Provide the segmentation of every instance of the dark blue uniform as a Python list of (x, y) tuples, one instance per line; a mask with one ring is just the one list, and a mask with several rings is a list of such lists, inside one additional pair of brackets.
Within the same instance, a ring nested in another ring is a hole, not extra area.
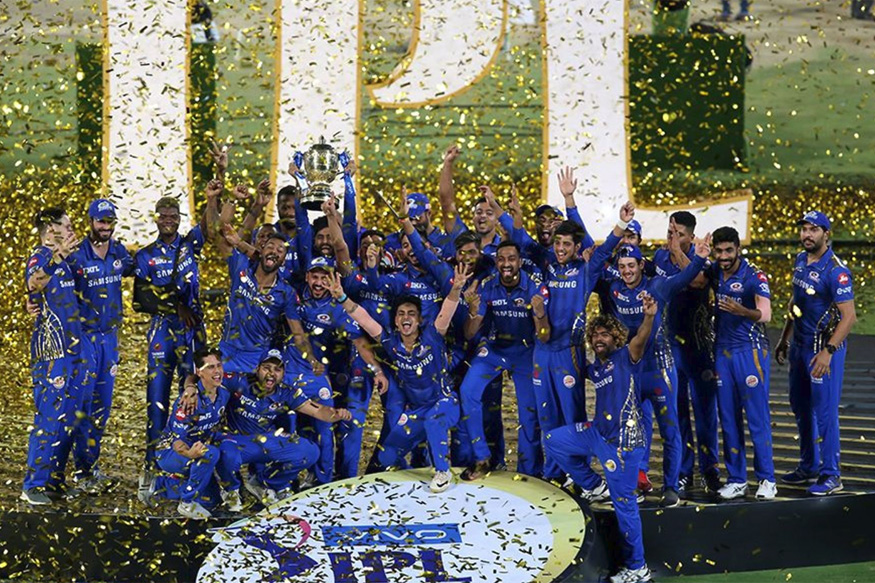
[(63, 486), (65, 465), (72, 445), (72, 435), (77, 410), (82, 408), (82, 386), (85, 369), (81, 360), (81, 327), (79, 302), (75, 292), (75, 282), (69, 264), (63, 261), (53, 262), (53, 251), (42, 246), (35, 248), (26, 265), (25, 283), (40, 269), (51, 277), (42, 291), (30, 294), (31, 300), (40, 305), (40, 312), (35, 322), (31, 342), (33, 394), (36, 411), (28, 443), (27, 468), (23, 489), (42, 488), (57, 490)]
[(146, 461), (150, 468), (154, 458), (154, 446), (167, 421), (171, 387), (175, 370), (181, 379), (193, 371), (193, 353), (205, 345), (206, 335), (203, 323), (203, 313), (199, 299), (199, 274), (198, 257), (204, 245), (204, 238), (200, 226), (196, 226), (184, 237), (177, 235), (173, 242), (166, 244), (160, 238), (137, 252), (134, 257), (135, 275), (157, 286), (175, 285), (178, 302), (191, 309), (198, 321), (196, 328), (187, 328), (177, 314), (156, 314), (152, 316), (147, 337), (148, 348), (147, 381), (147, 440)]
[(74, 455), (77, 471), (86, 476), (91, 474), (99, 457), (104, 429), (110, 413), (119, 357), (118, 346), (118, 332), (123, 316), (122, 291), (122, 278), (132, 274), (134, 267), (133, 260), (124, 245), (115, 240), (110, 240), (105, 258), (101, 258), (95, 251), (90, 241), (85, 240), (69, 258), (80, 302), (80, 313), (82, 320), (82, 357), (87, 369), (83, 389), (83, 409), (85, 416), (75, 432)]
[(793, 276), (794, 330), (789, 356), (790, 366), (790, 400), (799, 431), (801, 456), (799, 469), (810, 475), (840, 476), (839, 456), (840, 452), (838, 408), (841, 395), (845, 360), (847, 349), (845, 341), (832, 356), (829, 373), (820, 378), (812, 378), (810, 363), (816, 354), (825, 347), (841, 318), (837, 305), (854, 299), (851, 272), (834, 253), (831, 248), (819, 260), (809, 264), (807, 252), (800, 253), (796, 259)]

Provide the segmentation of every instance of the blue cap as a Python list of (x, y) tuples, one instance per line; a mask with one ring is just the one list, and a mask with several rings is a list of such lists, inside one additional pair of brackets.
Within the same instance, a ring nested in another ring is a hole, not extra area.
[(821, 227), (825, 230), (831, 230), (831, 224), (826, 215), (818, 211), (808, 211), (802, 218), (797, 221), (797, 225), (801, 225), (805, 223), (809, 223), (815, 226)]
[(88, 209), (88, 214), (91, 219), (102, 220), (109, 218), (115, 219), (117, 208), (112, 202), (107, 199), (97, 199), (92, 201)]
[(544, 212), (551, 211), (556, 215), (560, 217), (564, 218), (564, 214), (557, 208), (547, 204), (542, 204), (535, 209), (535, 216), (538, 217), (544, 213)]
[(427, 196), (425, 194), (418, 192), (408, 193), (407, 199), (408, 207), (408, 213), (411, 218), (416, 218), (420, 216), (431, 209), (430, 203)]
[(280, 364), (284, 364), (281, 351), (277, 349), (269, 349), (261, 358), (259, 363), (263, 363), (269, 360), (275, 360)]
[(641, 237), (642, 233), (642, 228), (639, 222), (633, 219), (627, 224), (626, 230), (630, 230), (640, 237)]
[(335, 261), (331, 258), (322, 256), (318, 256), (313, 258), (310, 262), (308, 267), (308, 271), (318, 270), (322, 270), (328, 272), (333, 272), (335, 268)]
[(640, 249), (636, 246), (628, 245), (622, 245), (618, 250), (616, 255), (617, 261), (621, 258), (627, 258), (631, 257), (639, 261), (643, 261), (643, 256)]

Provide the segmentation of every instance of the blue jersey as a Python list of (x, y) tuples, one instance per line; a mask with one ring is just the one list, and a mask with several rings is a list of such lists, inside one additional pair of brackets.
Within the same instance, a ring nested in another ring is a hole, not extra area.
[[(435, 227), (426, 237), (426, 238), (431, 247), (439, 251), (440, 255), (446, 260), (455, 256), (455, 247), (454, 242), (456, 237), (468, 229), (457, 214), (453, 228), (448, 234)], [(403, 232), (390, 233), (386, 238), (384, 245), (385, 251), (394, 252), (401, 248), (401, 241)]]
[[(729, 279), (724, 279), (725, 273), (715, 265), (708, 275), (714, 283), (716, 300), (734, 301), (749, 309), (756, 309), (756, 296), (770, 299), (769, 283), (766, 274), (751, 265), (744, 259), (740, 259), (738, 270)], [(722, 310), (718, 307), (715, 311), (716, 317), (716, 349), (718, 353), (722, 350), (730, 350), (752, 347), (758, 349), (768, 347), (768, 339), (764, 324), (752, 321), (742, 316), (734, 315)]]
[(31, 357), (33, 362), (48, 361), (68, 356), (76, 357), (80, 352), (81, 324), (79, 304), (75, 289), (75, 282), (70, 265), (66, 261), (53, 262), (53, 252), (47, 247), (41, 246), (36, 248), (28, 260), (25, 272), (25, 284), (39, 270), (44, 271), (50, 278), (41, 292), (29, 294), (30, 299), (40, 305), (40, 312), (35, 322), (31, 342)]
[[(713, 348), (713, 336), (712, 311), (708, 288), (696, 288), (688, 287), (675, 294), (668, 304), (666, 311), (666, 332), (670, 342), (674, 346), (684, 347), (700, 352), (711, 352)], [(653, 262), (657, 276), (671, 276), (680, 272), (680, 268), (672, 262), (669, 249), (658, 249), (654, 255)], [(692, 260), (695, 255), (695, 248), (691, 245), (686, 255)]]
[(554, 351), (580, 345), (583, 338), (586, 315), (585, 311), (588, 300), (604, 263), (620, 240), (612, 231), (603, 244), (597, 247), (590, 262), (576, 259), (563, 265), (557, 262), (549, 265), (546, 275), (544, 296), (551, 329), (550, 340), (544, 345), (549, 349)]
[(441, 296), (430, 276), (426, 273), (406, 264), (400, 271), (387, 274), (380, 274), (376, 268), (366, 270), (367, 279), (372, 289), (384, 295), (391, 301), (402, 295), (412, 295), (418, 297), (422, 304), (422, 318), (426, 321), (434, 321), (440, 309)]
[(133, 260), (124, 245), (115, 240), (110, 240), (105, 258), (98, 256), (89, 240), (84, 240), (76, 251), (69, 256), (68, 260), (71, 265), (80, 301), (80, 314), (82, 318), (84, 331), (106, 333), (116, 331), (121, 324), (123, 315), (122, 290), (122, 277), (133, 274)]
[(390, 317), (391, 311), (388, 297), (381, 291), (372, 286), (366, 276), (357, 267), (353, 267), (348, 275), (343, 278), (342, 287), (350, 297), (363, 308), (385, 329), (391, 327)]
[(696, 256), (683, 271), (669, 277), (660, 276), (650, 277), (643, 275), (638, 285), (632, 289), (619, 279), (612, 279), (612, 273), (606, 269), (603, 276), (610, 281), (609, 295), (617, 318), (629, 329), (629, 339), (635, 336), (644, 319), (644, 311), (643, 296), (645, 292), (654, 298), (658, 303), (657, 314), (654, 320), (651, 336), (652, 346), (646, 351), (644, 368), (649, 371), (655, 369), (668, 370), (673, 364), (670, 347), (666, 334), (662, 316), (665, 306), (673, 296), (692, 282), (705, 265), (706, 259)]
[(208, 444), (212, 441), (224, 420), (225, 409), (230, 398), (230, 393), (222, 386), (218, 387), (215, 401), (211, 401), (205, 394), (202, 384), (198, 380), (198, 400), (196, 409), (192, 414), (186, 414), (180, 407), (182, 396), (174, 402), (167, 424), (156, 449), (167, 449), (172, 447), (174, 441), (181, 440), (189, 447), (198, 441)]
[(294, 411), (309, 401), (300, 388), (294, 389), (280, 382), (271, 394), (261, 394), (255, 374), (226, 374), (222, 385), (231, 392), (227, 413), (227, 422), (230, 430), (243, 435), (253, 435), (270, 432), (277, 428), (282, 428), (289, 431), (292, 426), (289, 420)]
[(134, 257), (134, 275), (157, 286), (170, 285), (176, 262), (176, 277), (174, 282), (178, 291), (179, 301), (190, 308), (197, 314), (203, 315), (199, 300), (199, 268), (197, 258), (204, 245), (204, 237), (200, 225), (191, 229), (185, 237), (177, 235), (172, 243), (166, 244), (160, 238), (137, 252)]
[(499, 275), (495, 274), (484, 280), (479, 290), (480, 302), (478, 314), (484, 318), (482, 326), (487, 343), (491, 346), (500, 348), (523, 347), (533, 348), (535, 339), (535, 328), (531, 303), (531, 298), (538, 294), (546, 295), (545, 286), (537, 283), (527, 274), (521, 270), (518, 284), (512, 288), (507, 288), (501, 283)]
[(399, 387), (405, 397), (405, 402), (412, 408), (416, 408), (433, 405), (439, 400), (452, 394), (447, 348), (444, 339), (430, 322), (425, 322), (421, 328), (419, 337), (412, 351), (408, 352), (399, 333), (384, 329), (379, 340), (385, 349), (397, 378)]
[[(520, 247), (523, 261), (523, 268), (531, 274), (538, 273), (543, 274), (547, 269), (549, 265), (556, 262), (556, 257), (552, 245), (544, 246), (530, 236), (528, 232), (523, 228), (518, 229), (514, 227), (512, 218), (508, 213), (504, 213), (499, 219), (499, 223), (509, 235), (512, 241)], [(595, 243), (586, 228), (583, 221), (578, 212), (576, 207), (567, 208), (568, 220), (574, 221), (584, 228), (584, 239), (581, 246), (581, 250), (589, 248)]]
[(597, 360), (587, 365), (586, 375), (593, 382), (596, 395), (595, 415), (592, 423), (608, 443), (616, 443), (619, 450), (628, 451), (645, 445), (645, 437), (642, 412), (640, 405), (641, 398), (639, 377), (642, 370), (642, 362), (632, 363), (628, 346), (624, 346), (609, 355), (605, 361)]
[[(295, 289), (300, 283), (300, 274), (304, 273), (306, 268), (301, 261), (302, 256), (299, 243), (300, 238), (298, 233), (291, 237), (286, 237), (282, 234), (281, 225), (281, 221), (274, 224), (275, 231), (286, 239), (287, 247), (286, 255), (280, 269), (280, 276)], [(253, 232), (252, 243), (254, 243), (256, 232)]]
[(252, 351), (258, 349), (266, 350), (270, 345), (275, 331), (283, 318), (294, 320), (298, 320), (297, 305), (297, 297), (291, 286), (278, 277), (273, 287), (265, 292), (260, 291), (255, 275), (256, 268), (245, 254), (234, 249), (228, 260), (230, 279), (230, 294), (224, 320), (224, 332), (222, 342), (222, 350), (226, 355), (235, 350)]
[(835, 254), (832, 249), (828, 249), (818, 261), (808, 264), (808, 255), (806, 251), (797, 255), (793, 276), (794, 330), (794, 341), (818, 352), (828, 341), (842, 317), (836, 304), (854, 299), (851, 272)]
[[(345, 360), (350, 356), (343, 341), (362, 337), (361, 328), (329, 294), (319, 299), (312, 297), (308, 288), (305, 291), (298, 309), (299, 318), (304, 329), (308, 334), (317, 360), (324, 364), (336, 363), (339, 356)], [(289, 343), (286, 348), (284, 358), (285, 363), (294, 363), (297, 370), (312, 371), (312, 366), (293, 343)]]

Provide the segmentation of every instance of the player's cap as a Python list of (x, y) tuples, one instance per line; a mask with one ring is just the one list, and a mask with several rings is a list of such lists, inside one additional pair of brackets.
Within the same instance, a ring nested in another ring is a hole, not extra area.
[(117, 208), (112, 202), (106, 199), (96, 199), (89, 205), (88, 214), (91, 219), (102, 220), (109, 218), (116, 219)]
[(308, 271), (321, 270), (329, 273), (333, 273), (336, 264), (332, 258), (321, 256), (313, 258), (310, 262), (308, 267)]
[(261, 364), (270, 361), (275, 361), (277, 364), (284, 365), (281, 351), (277, 349), (270, 349), (262, 356), (259, 362)]
[(831, 230), (831, 225), (830, 221), (826, 215), (818, 211), (808, 211), (802, 218), (797, 221), (797, 225), (801, 225), (807, 223), (823, 228), (825, 230)]
[(557, 208), (553, 206), (546, 204), (542, 204), (535, 209), (535, 216), (538, 217), (547, 211), (551, 211), (557, 216), (564, 219), (564, 214)]
[(632, 220), (627, 224), (626, 230), (632, 231), (634, 233), (639, 237), (643, 236), (642, 235), (642, 228), (640, 223), (636, 220)]
[(618, 250), (616, 255), (617, 259), (622, 258), (627, 258), (631, 257), (639, 261), (643, 261), (643, 256), (639, 247), (631, 245), (622, 245)]
[(427, 196), (425, 194), (418, 192), (408, 193), (407, 199), (408, 207), (408, 213), (411, 218), (416, 218), (420, 216), (431, 209), (430, 203)]

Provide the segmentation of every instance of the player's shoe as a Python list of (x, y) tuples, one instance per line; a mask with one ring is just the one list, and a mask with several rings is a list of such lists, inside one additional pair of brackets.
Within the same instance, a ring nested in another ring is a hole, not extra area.
[(816, 496), (825, 496), (842, 491), (843, 487), (841, 480), (838, 476), (826, 475), (821, 475), (816, 484), (812, 485), (808, 489), (809, 494)]
[(178, 512), (183, 516), (191, 519), (200, 520), (212, 518), (212, 514), (205, 508), (197, 502), (191, 501), (193, 502), (180, 502), (177, 508)]
[(579, 496), (589, 503), (601, 502), (610, 499), (610, 492), (606, 482), (603, 480), (593, 489), (580, 488)]
[(759, 500), (771, 500), (776, 497), (777, 491), (776, 483), (774, 481), (766, 480), (761, 480), (755, 496)]
[(461, 474), (461, 479), (465, 481), (474, 481), (486, 477), (490, 472), (490, 460), (481, 460), (466, 468)]
[(717, 495), (723, 486), (721, 481), (719, 471), (712, 471), (705, 475), (702, 480), (705, 491), (710, 494)]
[(253, 473), (249, 473), (243, 481), (243, 484), (247, 491), (251, 493), (260, 502), (265, 499), (265, 488), (260, 483), (257, 476)]
[(801, 485), (814, 484), (818, 479), (818, 474), (807, 473), (796, 467), (792, 472), (786, 474), (781, 477), (781, 482), (785, 484), (794, 485)]
[(653, 488), (652, 484), (646, 472), (642, 470), (639, 470), (638, 477), (637, 488), (639, 492), (645, 495), (652, 492)]
[(317, 484), (315, 472), (308, 470), (305, 473), (304, 478), (300, 479), (298, 491), (303, 491), (313, 487)]
[(263, 489), (263, 498), (262, 496), (261, 501), (265, 506), (269, 506), (281, 500), (278, 494), (275, 490), (268, 488)]
[(742, 498), (747, 494), (748, 486), (746, 483), (726, 483), (718, 492), (719, 497), (723, 500), (729, 500)]
[(436, 472), (430, 483), (429, 488), (434, 493), (440, 493), (446, 491), (450, 486), (454, 477), (450, 471), (436, 471)]
[(154, 499), (154, 495), (156, 490), (157, 478), (150, 470), (146, 470), (139, 478), (138, 485), (138, 490), (137, 497), (140, 502), (149, 507), (153, 507), (157, 504)]
[(688, 493), (688, 489), (691, 485), (691, 480), (689, 476), (684, 475), (680, 475), (678, 482), (678, 494), (679, 498), (683, 499), (687, 499)]
[(652, 574), (649, 568), (645, 565), (638, 569), (621, 568), (619, 572), (610, 578), (610, 583), (647, 583), (652, 581)]
[(221, 490), (221, 496), (224, 504), (230, 512), (241, 512), (243, 509), (243, 505), (240, 497), (239, 490), (229, 490), (231, 491)]
[(664, 488), (663, 495), (659, 503), (660, 507), (666, 508), (675, 507), (679, 505), (680, 498), (678, 492), (670, 488)]
[(40, 489), (32, 488), (23, 490), (20, 495), (20, 499), (33, 506), (46, 505), (52, 504), (52, 499), (43, 491)]

